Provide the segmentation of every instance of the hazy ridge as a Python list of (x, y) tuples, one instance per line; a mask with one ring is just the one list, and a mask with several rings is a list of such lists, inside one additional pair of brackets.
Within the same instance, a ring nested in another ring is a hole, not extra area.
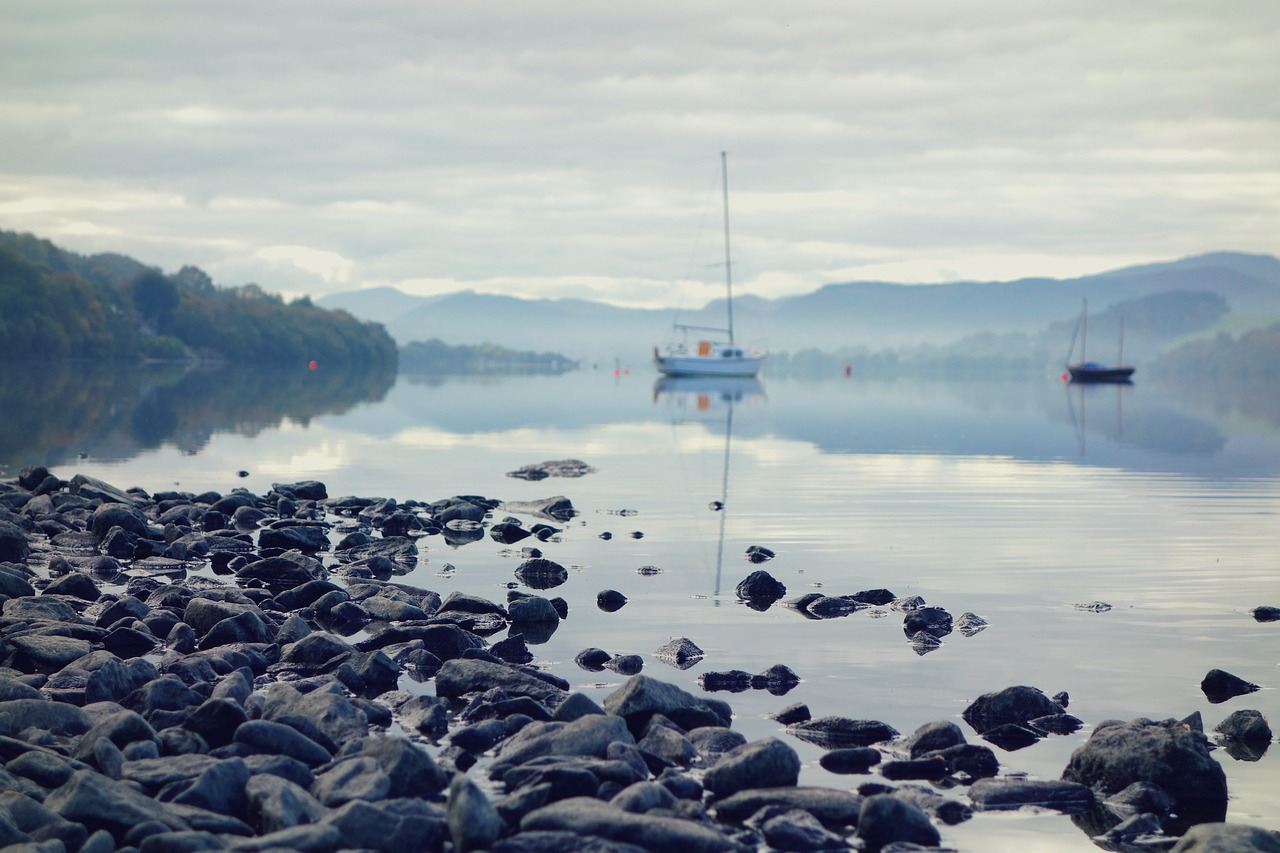
[[(1013, 281), (907, 285), (883, 282), (832, 283), (804, 295), (767, 299), (747, 294), (735, 300), (735, 322), (739, 341), (772, 351), (874, 349), (952, 345), (978, 334), (1027, 335), (1028, 341), (1065, 350), (1083, 298), (1089, 299), (1092, 340), (1114, 339), (1120, 306), (1142, 300), (1153, 327), (1127, 320), (1134, 359), (1149, 359), (1194, 330), (1180, 327), (1172, 312), (1184, 310), (1187, 294), (1211, 294), (1223, 299), (1227, 313), (1257, 316), (1260, 323), (1280, 317), (1280, 260), (1270, 255), (1217, 252), (1170, 262), (1136, 266), (1073, 279), (1030, 278)], [(533, 300), (464, 291), (430, 297), (416, 297), (386, 287), (335, 294), (316, 300), (319, 305), (346, 310), (357, 317), (383, 323), (398, 343), (436, 338), (450, 344), (496, 343), (518, 349), (553, 349), (570, 357), (588, 360), (617, 359), (630, 363), (646, 359), (652, 347), (666, 339), (673, 321), (708, 326), (723, 325), (724, 301), (716, 300), (696, 311), (677, 313), (670, 309), (628, 309), (582, 299)]]

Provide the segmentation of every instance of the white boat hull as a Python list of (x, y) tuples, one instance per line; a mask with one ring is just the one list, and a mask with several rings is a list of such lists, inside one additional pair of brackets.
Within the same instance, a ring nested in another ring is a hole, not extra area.
[(706, 376), (751, 377), (757, 376), (765, 361), (765, 357), (753, 355), (736, 356), (656, 355), (655, 364), (659, 372), (666, 376)]

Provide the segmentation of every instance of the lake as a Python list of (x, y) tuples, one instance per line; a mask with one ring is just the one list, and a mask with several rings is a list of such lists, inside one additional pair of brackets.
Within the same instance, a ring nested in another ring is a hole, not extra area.
[[(925, 722), (950, 719), (981, 743), (959, 714), (978, 695), (1021, 683), (1068, 694), (1084, 730), (999, 755), (1003, 772), (1055, 780), (1096, 723), (1109, 719), (1185, 717), (1198, 710), (1209, 730), (1234, 710), (1252, 707), (1280, 725), (1280, 623), (1256, 623), (1251, 609), (1280, 603), (1280, 416), (1255, 398), (1223, 401), (1202, 389), (1065, 385), (1055, 377), (1000, 381), (762, 379), (759, 383), (657, 382), (650, 371), (586, 370), (565, 375), (413, 381), (404, 376), (357, 377), (325, 371), (109, 374), (71, 366), (35, 381), (10, 374), (0, 385), (8, 426), (0, 429), (0, 477), (39, 462), (66, 479), (79, 472), (128, 488), (266, 492), (274, 482), (320, 479), (331, 494), (431, 501), (461, 493), (522, 502), (564, 494), (580, 513), (541, 549), (571, 572), (555, 593), (569, 601), (570, 617), (535, 651), (537, 662), (602, 700), (624, 677), (579, 669), (572, 659), (587, 646), (644, 656), (644, 672), (700, 694), (699, 673), (787, 664), (803, 681), (783, 697), (759, 691), (715, 695), (733, 704), (736, 728), (751, 739), (779, 734), (804, 760), (801, 783), (853, 788), (870, 777), (830, 775), (817, 765), (821, 750), (787, 735), (767, 715), (797, 701), (814, 713), (884, 721), (906, 735)], [(877, 587), (986, 620), (990, 626), (971, 636), (952, 632), (935, 651), (916, 653), (892, 609), (814, 621), (779, 603), (760, 612), (736, 600), (735, 585), (758, 567), (785, 583), (788, 598), (811, 592), (839, 595)], [(434, 535), (423, 539), (418, 567), (400, 580), (446, 594), (457, 589), (503, 601), (520, 551), (487, 538), (454, 546)], [(1095, 844), (1062, 814), (986, 814), (941, 832), (945, 844), (964, 851), (1095, 850)], [(1238, 760), (1219, 748), (1231, 795), (1229, 820), (1280, 830), (1280, 768), (1274, 748), (1257, 760)], [(1264, 689), (1212, 705), (1198, 686), (1212, 668), (1226, 669)], [(507, 476), (523, 465), (570, 457), (596, 469), (583, 477), (528, 481)], [(657, 660), (653, 650), (683, 635), (707, 653), (702, 662), (684, 672)], [(627, 595), (626, 607), (606, 614), (594, 602), (605, 588)], [(756, 567), (743, 557), (752, 544), (773, 549), (777, 558)]]

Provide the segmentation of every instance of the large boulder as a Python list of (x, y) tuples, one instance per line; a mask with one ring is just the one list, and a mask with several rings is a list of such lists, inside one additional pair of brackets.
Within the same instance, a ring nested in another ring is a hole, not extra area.
[(1175, 834), (1193, 824), (1225, 820), (1227, 805), (1227, 785), (1224, 770), (1211, 754), (1208, 743), (1202, 734), (1181, 721), (1171, 719), (1158, 722), (1141, 718), (1128, 722), (1110, 721), (1100, 724), (1086, 743), (1074, 751), (1062, 776), (1063, 780), (1085, 784), (1104, 796), (1116, 794), (1136, 782), (1146, 782), (1164, 791), (1175, 801), (1176, 822), (1165, 828)]

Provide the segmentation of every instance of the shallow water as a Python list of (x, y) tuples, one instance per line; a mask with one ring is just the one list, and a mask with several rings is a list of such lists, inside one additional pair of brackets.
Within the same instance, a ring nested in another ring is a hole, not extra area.
[[(645, 673), (696, 691), (700, 672), (787, 664), (804, 680), (783, 698), (760, 691), (717, 695), (734, 705), (736, 727), (752, 739), (782, 732), (766, 715), (793, 702), (807, 702), (814, 714), (879, 719), (906, 733), (933, 719), (959, 720), (962, 709), (979, 694), (1021, 683), (1067, 693), (1086, 729), (1000, 756), (1003, 771), (1055, 779), (1095, 724), (1106, 719), (1184, 717), (1198, 710), (1210, 729), (1235, 709), (1256, 708), (1280, 726), (1280, 623), (1258, 624), (1249, 613), (1256, 605), (1280, 605), (1280, 426), (1225, 406), (1189, 403), (1156, 386), (1078, 388), (1050, 380), (979, 383), (763, 380), (757, 384), (656, 386), (652, 375), (587, 371), (566, 376), (408, 382), (333, 404), (224, 417), (173, 407), (165, 428), (147, 428), (147, 407), (108, 425), (48, 432), (57, 439), (19, 459), (0, 443), (0, 460), (10, 477), (23, 463), (44, 462), (65, 479), (79, 471), (125, 487), (268, 491), (272, 483), (318, 478), (331, 493), (426, 500), (472, 493), (516, 502), (566, 494), (580, 513), (543, 552), (571, 569), (569, 582), (550, 593), (568, 599), (571, 617), (535, 653), (543, 664), (601, 700), (623, 677), (577, 669), (572, 657), (588, 646), (645, 656)], [(795, 595), (817, 590), (836, 595), (880, 586), (991, 624), (972, 638), (952, 633), (936, 651), (919, 656), (905, 641), (900, 614), (811, 621), (780, 605), (759, 613), (735, 601), (734, 586), (754, 568), (742, 556), (755, 543), (778, 553), (763, 566)], [(407, 584), (504, 598), (519, 552), (485, 539), (456, 548), (429, 536)], [(1067, 816), (1019, 813), (981, 816), (959, 827), (942, 827), (944, 843), (965, 851), (1097, 849)], [(1231, 820), (1280, 830), (1280, 765), (1274, 748), (1257, 763), (1214, 752), (1228, 772)], [(1202, 676), (1216, 666), (1263, 686), (1258, 692), (1212, 706), (1198, 688)], [(505, 475), (523, 465), (572, 456), (597, 468), (586, 477), (525, 482)], [(684, 672), (659, 662), (651, 652), (675, 636), (687, 636), (707, 652), (702, 663)], [(788, 737), (805, 762), (802, 783), (854, 787), (869, 777), (829, 775), (818, 766), (819, 749)], [(608, 587), (622, 591), (630, 602), (612, 615), (595, 608), (595, 594)], [(1095, 601), (1111, 605), (1104, 613), (1079, 608)]]

